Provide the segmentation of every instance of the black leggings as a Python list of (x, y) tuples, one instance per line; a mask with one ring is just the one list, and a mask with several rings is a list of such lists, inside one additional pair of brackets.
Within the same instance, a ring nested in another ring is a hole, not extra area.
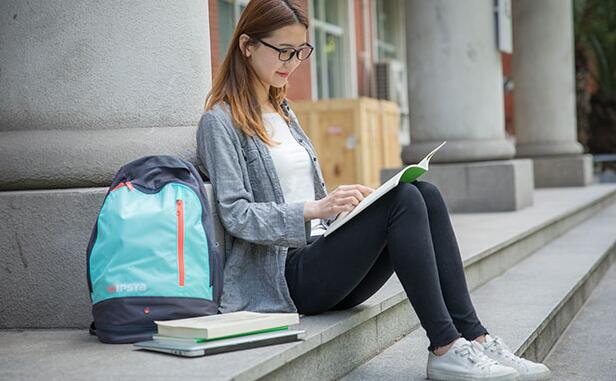
[(430, 341), (429, 351), (445, 345), (461, 336), (470, 340), (488, 332), (479, 321), (471, 301), (465, 278), (461, 257), (446, 205), (438, 189), (430, 183), (417, 181), (411, 184), (401, 183), (361, 212), (339, 229), (327, 237), (321, 236), (303, 248), (290, 248), (287, 256), (285, 275), (292, 298), (300, 313), (307, 315), (317, 314), (325, 311), (346, 309), (359, 305), (379, 290), (395, 271)]

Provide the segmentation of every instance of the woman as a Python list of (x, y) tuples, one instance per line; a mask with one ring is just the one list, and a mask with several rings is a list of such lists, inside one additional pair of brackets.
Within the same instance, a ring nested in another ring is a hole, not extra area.
[(425, 181), (399, 185), (327, 238), (321, 235), (338, 213), (351, 210), (374, 189), (360, 184), (344, 185), (327, 194), (315, 151), (285, 99), (288, 78), (314, 50), (307, 42), (308, 18), (293, 0), (252, 0), (245, 9), (234, 32), (229, 48), (209, 94), (197, 134), (198, 154), (204, 173), (209, 177), (213, 187), (218, 213), (225, 230), (226, 261), (220, 311), (297, 312), (305, 315), (350, 308), (368, 299), (396, 272), (430, 340), (427, 372), (430, 378), (438, 380), (513, 380), (520, 375), (522, 379), (543, 379), (550, 374), (546, 366), (515, 357), (498, 337), (492, 338), (477, 318), (467, 288), (460, 255), (445, 203), (436, 187)]

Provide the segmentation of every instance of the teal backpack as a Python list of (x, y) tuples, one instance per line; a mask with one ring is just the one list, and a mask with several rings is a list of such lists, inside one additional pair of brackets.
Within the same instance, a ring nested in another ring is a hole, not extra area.
[(115, 176), (102, 205), (87, 248), (87, 277), (93, 316), (90, 332), (106, 343), (128, 343), (150, 339), (156, 332), (155, 320), (165, 320), (217, 314), (222, 288), (222, 261), (215, 243), (212, 216), (208, 208), (207, 194), (199, 174), (193, 165), (178, 158), (162, 155), (143, 157), (122, 167)]

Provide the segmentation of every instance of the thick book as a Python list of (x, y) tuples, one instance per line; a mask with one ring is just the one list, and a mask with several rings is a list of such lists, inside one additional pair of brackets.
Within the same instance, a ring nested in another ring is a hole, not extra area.
[(195, 338), (207, 340), (263, 332), (266, 330), (281, 329), (288, 328), (289, 325), (299, 324), (299, 315), (296, 313), (262, 313), (247, 311), (240, 311), (230, 313), (213, 315), (191, 318), (161, 321), (155, 321), (158, 331), (158, 335), (188, 338)]
[(335, 231), (381, 197), (394, 188), (400, 183), (411, 183), (428, 171), (429, 162), (432, 157), (446, 142), (444, 142), (429, 153), (417, 164), (408, 165), (366, 197), (349, 212), (341, 212), (333, 222), (329, 226), (323, 234), (326, 237)]

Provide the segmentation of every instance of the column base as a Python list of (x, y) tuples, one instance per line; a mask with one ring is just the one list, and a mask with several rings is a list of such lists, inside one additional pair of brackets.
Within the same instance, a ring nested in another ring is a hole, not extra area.
[[(108, 188), (74, 188), (72, 189), (17, 191), (0, 191), (0, 214), (8, 223), (0, 224), (0, 247), (4, 248), (0, 254), (0, 297), (3, 309), (0, 329), (33, 328), (87, 328), (92, 320), (91, 304), (86, 279), (86, 247)], [(215, 207), (212, 186), (206, 182), (209, 205), (213, 218), (214, 239), (224, 254), (224, 231)]]
[(583, 147), (578, 141), (564, 141), (562, 142), (550, 142), (528, 143), (518, 143), (516, 146), (516, 156), (522, 158), (530, 158), (550, 156), (577, 155), (583, 153)]
[[(510, 159), (514, 157), (515, 153), (515, 147), (510, 141), (503, 139), (497, 139), (495, 140), (453, 140), (447, 141), (446, 145), (432, 158), (431, 163), (441, 163), (468, 162), (492, 160)], [(436, 147), (444, 140), (432, 141), (411, 142), (411, 144), (403, 147), (401, 156), (403, 163), (413, 164), (417, 163)]]
[(0, 132), (0, 163), (2, 170), (0, 181), (0, 190), (48, 189), (108, 186), (119, 168), (126, 163), (147, 155), (175, 155), (197, 165), (196, 148), (196, 137), (197, 121), (194, 125), (179, 127), (164, 127), (91, 130), (25, 130)]
[(0, 225), (0, 244), (4, 249), (0, 257), (2, 264), (2, 275), (0, 279), (0, 299), (5, 308), (0, 324), (0, 329), (25, 328), (87, 328), (92, 318), (88, 287), (86, 281), (86, 248), (107, 188), (76, 188), (74, 189), (19, 191), (0, 192), (0, 212), (10, 223)]
[[(439, 188), (448, 206), (449, 211), (455, 213), (512, 211), (521, 209), (533, 205), (533, 196), (534, 186), (532, 161), (528, 159), (514, 159), (512, 160), (503, 160), (447, 164), (430, 164), (430, 171), (422, 176), (419, 180), (431, 182)], [(381, 170), (381, 181), (385, 182), (403, 168), (393, 168)]]
[(536, 188), (586, 186), (592, 182), (593, 174), (592, 155), (588, 154), (582, 154), (580, 155), (557, 156), (539, 157), (533, 158), (534, 170), (534, 180)]

